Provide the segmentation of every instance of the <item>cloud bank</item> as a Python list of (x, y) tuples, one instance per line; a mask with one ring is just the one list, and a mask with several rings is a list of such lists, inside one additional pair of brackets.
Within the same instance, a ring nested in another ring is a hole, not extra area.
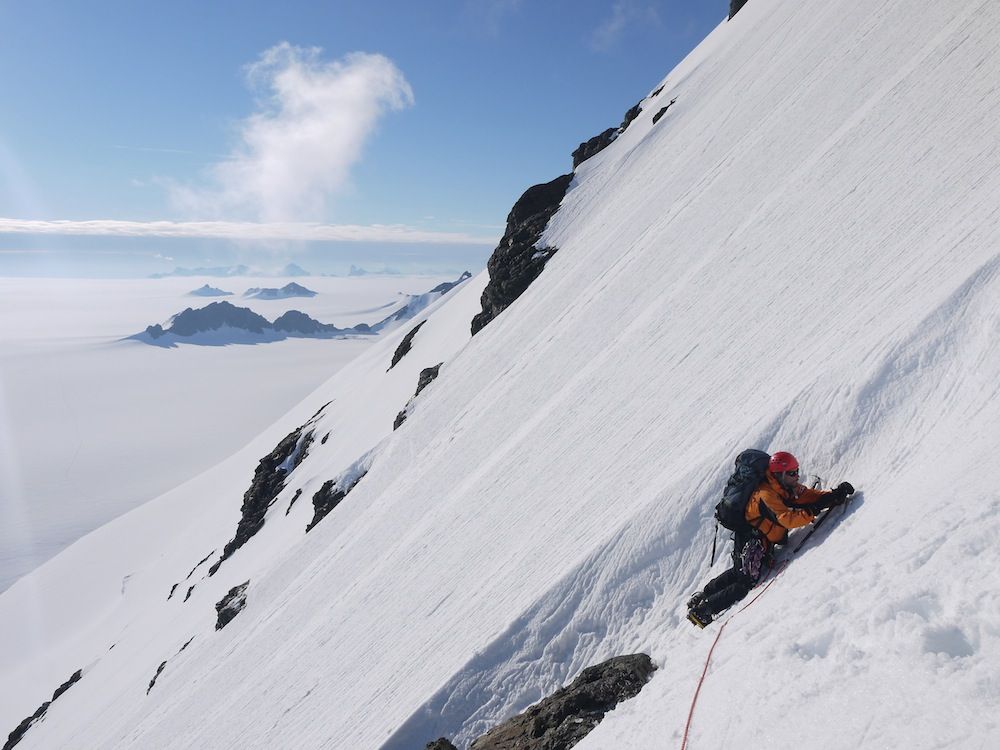
[(144, 222), (112, 220), (94, 220), (82, 221), (60, 220), (51, 221), (25, 220), (0, 217), (0, 234), (23, 234), (46, 235), (186, 238), (208, 238), (247, 241), (331, 241), (489, 245), (497, 243), (498, 237), (473, 236), (463, 233), (426, 231), (402, 225), (341, 225), (301, 222), (273, 222), (267, 223), (220, 221), (183, 222), (163, 221)]
[(322, 221), (331, 198), (343, 188), (383, 114), (413, 105), (413, 91), (401, 72), (386, 56), (356, 52), (336, 61), (322, 60), (320, 48), (300, 48), (284, 42), (264, 52), (246, 71), (249, 84), (259, 93), (258, 110), (238, 125), (238, 142), (230, 155), (209, 168), (205, 184), (199, 186), (171, 185), (172, 202), (188, 215), (201, 218), (238, 217), (263, 222)]

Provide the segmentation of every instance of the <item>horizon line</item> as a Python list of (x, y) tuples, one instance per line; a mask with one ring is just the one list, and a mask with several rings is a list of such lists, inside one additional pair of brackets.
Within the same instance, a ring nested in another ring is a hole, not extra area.
[(495, 245), (501, 237), (482, 237), (459, 232), (427, 231), (404, 225), (374, 225), (328, 224), (313, 222), (182, 221), (138, 221), (103, 219), (93, 220), (28, 220), (0, 217), (0, 234), (19, 234), (85, 236), (192, 238), (273, 241), (385, 242), (411, 244), (450, 244)]

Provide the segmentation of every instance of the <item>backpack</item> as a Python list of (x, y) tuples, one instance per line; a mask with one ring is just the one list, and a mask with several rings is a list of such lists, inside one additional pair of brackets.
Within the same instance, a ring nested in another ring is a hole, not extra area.
[(724, 490), (722, 500), (716, 505), (715, 516), (720, 525), (731, 531), (748, 530), (750, 527), (746, 520), (746, 507), (750, 497), (764, 479), (769, 466), (770, 456), (761, 450), (748, 449), (740, 453), (735, 460), (735, 470), (728, 480)]

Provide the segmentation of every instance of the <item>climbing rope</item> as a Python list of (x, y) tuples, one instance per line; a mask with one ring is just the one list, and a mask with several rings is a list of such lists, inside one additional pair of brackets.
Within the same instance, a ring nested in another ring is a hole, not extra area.
[(774, 574), (763, 588), (747, 603), (721, 625), (708, 653), (701, 676), (698, 682), (688, 715), (680, 750), (686, 750), (690, 730), (698, 698), (709, 667), (714, 650), (724, 630), (731, 620), (754, 603), (771, 586), (788, 564), (787, 559), (777, 567)]

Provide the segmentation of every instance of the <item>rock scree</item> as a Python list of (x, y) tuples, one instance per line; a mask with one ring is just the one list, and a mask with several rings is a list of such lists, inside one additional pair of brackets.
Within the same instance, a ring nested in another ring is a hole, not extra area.
[(559, 690), (523, 712), (507, 720), (472, 742), (469, 750), (568, 750), (586, 736), (619, 703), (637, 695), (653, 675), (656, 667), (648, 655), (642, 653), (615, 657), (602, 663), (585, 669), (570, 685)]

